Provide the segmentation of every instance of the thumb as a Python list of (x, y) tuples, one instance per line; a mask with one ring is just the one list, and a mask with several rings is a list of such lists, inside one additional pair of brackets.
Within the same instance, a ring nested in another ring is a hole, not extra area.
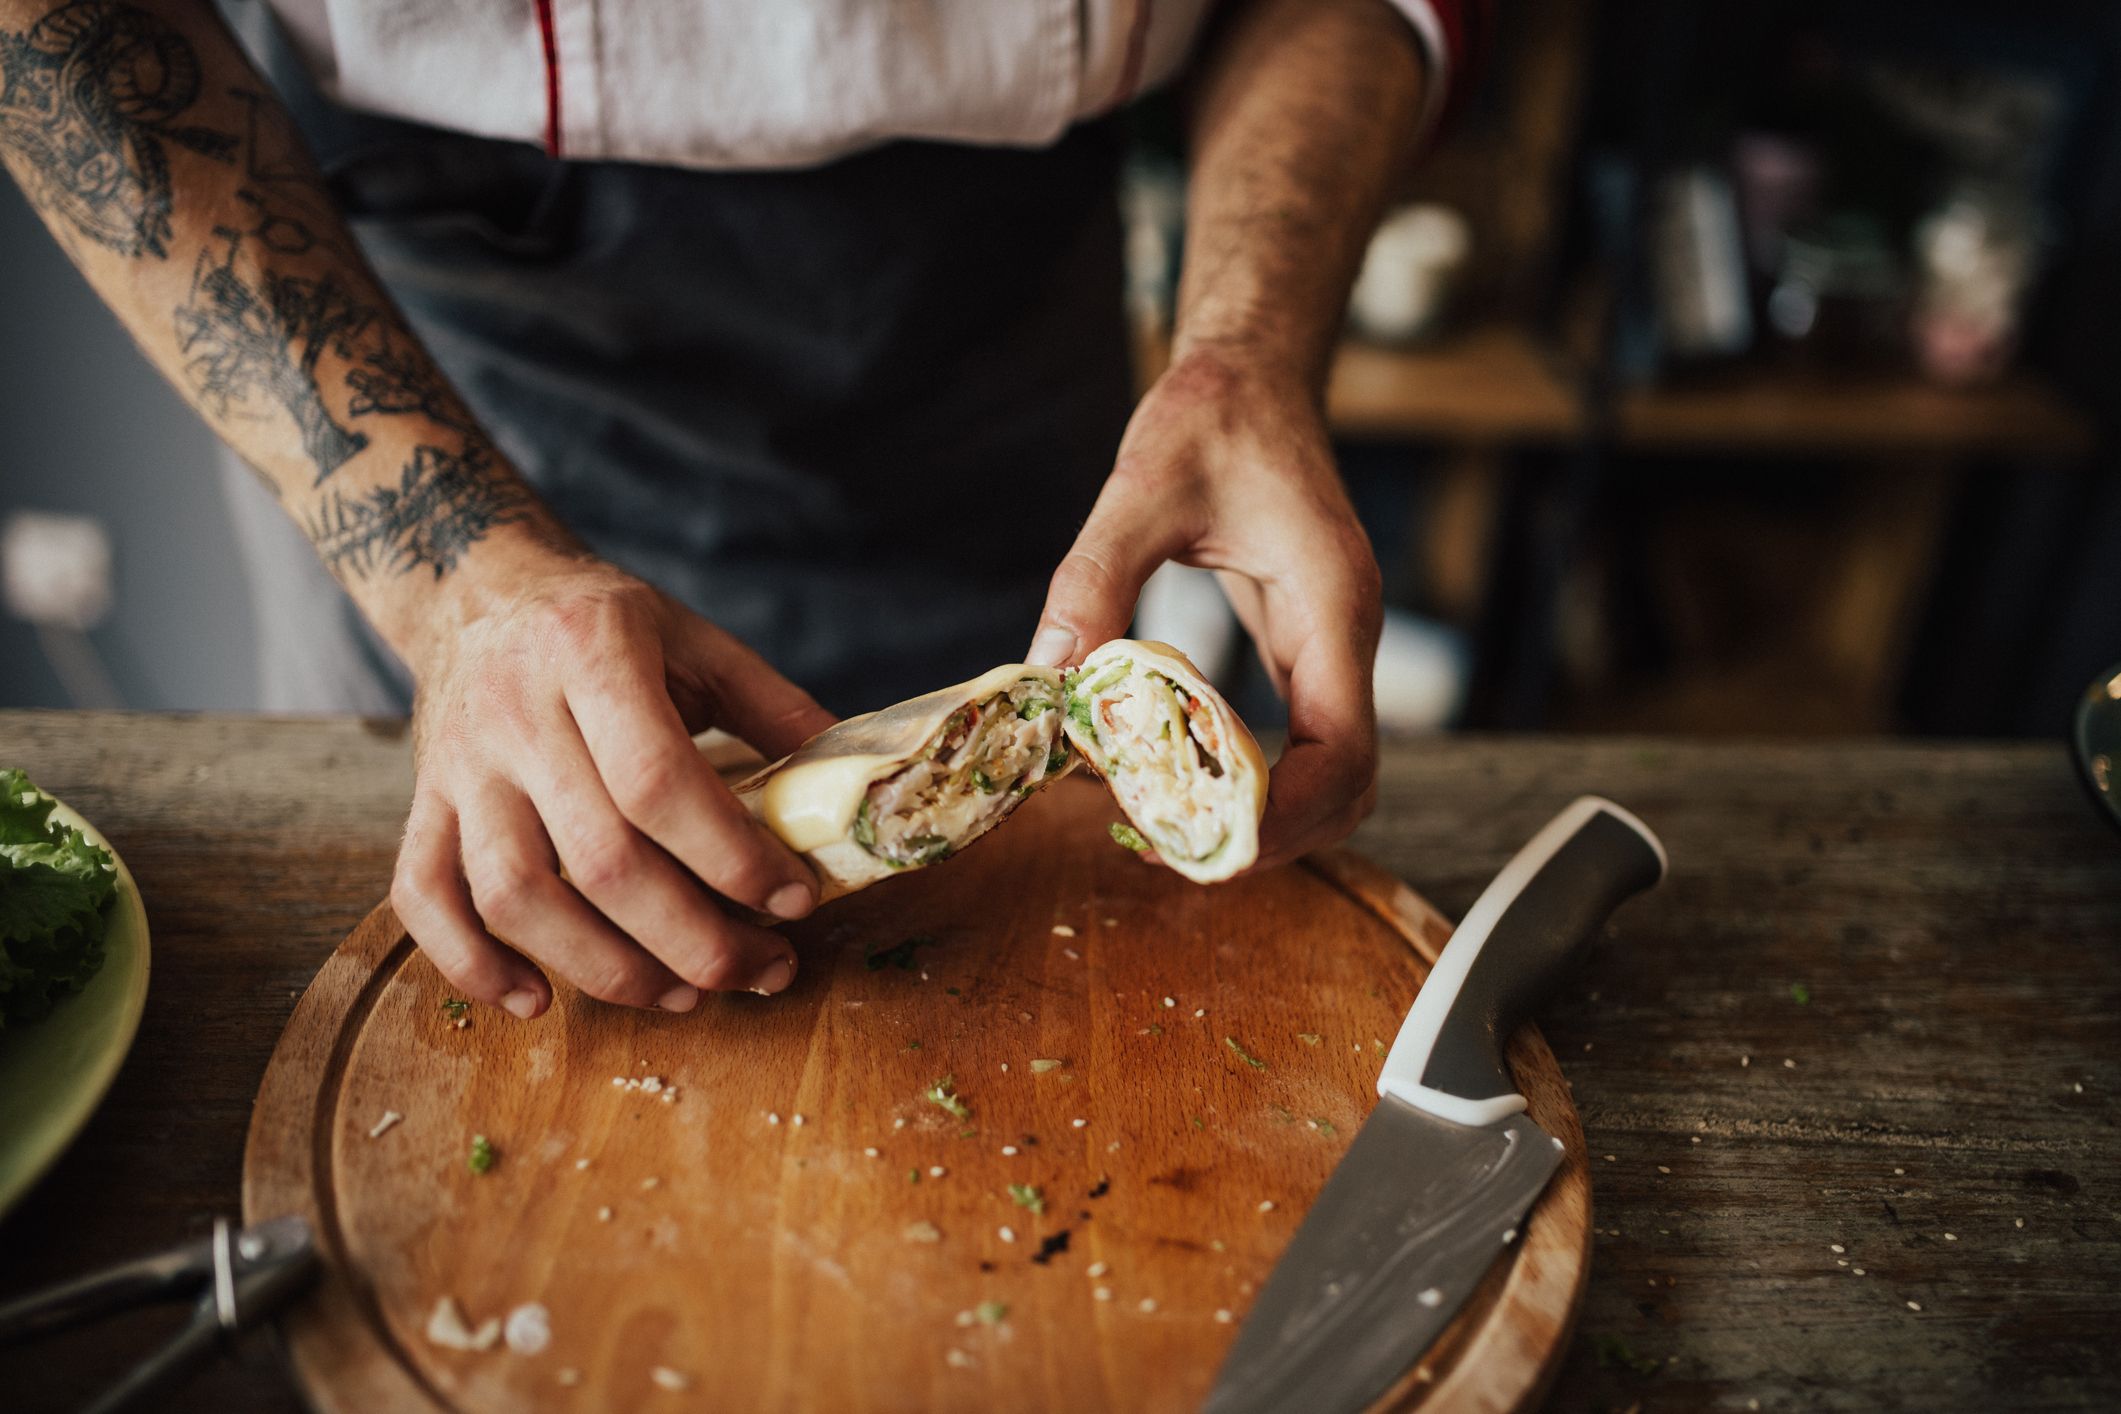
[(1168, 507), (1116, 480), (1108, 482), (1081, 533), (1054, 573), (1040, 621), (1026, 659), (1030, 664), (1055, 667), (1073, 663), (1101, 644), (1127, 633), (1143, 584), (1164, 561), (1185, 549), (1191, 540), (1180, 517)]
[(707, 725), (719, 726), (756, 749), (769, 760), (779, 759), (838, 719), (768, 663), (766, 659), (732, 635), (703, 620), (694, 619), (683, 637), (693, 674), (702, 682), (706, 721), (693, 722), (688, 711), (687, 729), (695, 732)]

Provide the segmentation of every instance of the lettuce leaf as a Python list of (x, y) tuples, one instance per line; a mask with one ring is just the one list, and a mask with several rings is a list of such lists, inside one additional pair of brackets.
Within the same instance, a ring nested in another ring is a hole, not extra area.
[(107, 905), (116, 892), (115, 864), (109, 852), (91, 843), (81, 831), (50, 820), (55, 801), (36, 789), (21, 770), (0, 770), (0, 1026), (44, 1017), (59, 998), (79, 990), (102, 964)]

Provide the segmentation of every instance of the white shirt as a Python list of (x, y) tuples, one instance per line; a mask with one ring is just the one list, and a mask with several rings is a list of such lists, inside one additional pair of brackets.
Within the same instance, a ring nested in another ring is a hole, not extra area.
[[(349, 107), (472, 134), (535, 142), (569, 158), (627, 160), (716, 169), (806, 166), (900, 137), (1025, 147), (1051, 143), (1076, 121), (1110, 111), (1170, 79), (1187, 59), (1214, 0), (269, 0), (323, 91)], [(1408, 18), (1430, 59), (1429, 114), (1442, 107), (1457, 24), (1454, 0), (1383, 0)]]

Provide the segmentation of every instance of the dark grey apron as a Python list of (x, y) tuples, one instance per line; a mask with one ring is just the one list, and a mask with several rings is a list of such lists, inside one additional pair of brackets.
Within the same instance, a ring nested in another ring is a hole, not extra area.
[[(745, 640), (838, 712), (873, 708), (1019, 657), (1029, 641), (1045, 586), (1109, 468), (1131, 402), (1115, 190), (1119, 141), (1109, 124), (1083, 126), (1038, 152), (902, 142), (803, 171), (708, 173), (623, 164), (558, 162), (533, 149), (354, 115), (323, 101), (282, 53), (266, 57), (379, 273), (496, 440), (562, 520), (600, 555), (656, 584)], [(404, 710), (410, 684), (256, 487), (231, 476), (259, 603), (267, 705), (281, 709)]]

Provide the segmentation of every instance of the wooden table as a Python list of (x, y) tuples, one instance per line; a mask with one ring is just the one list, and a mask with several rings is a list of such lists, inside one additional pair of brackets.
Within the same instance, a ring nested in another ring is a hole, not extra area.
[[(1628, 907), (1546, 1023), (1572, 1080), (1594, 1156), (1596, 1250), (1586, 1310), (1552, 1407), (1565, 1410), (2111, 1407), (2121, 1368), (2121, 839), (2095, 820), (2058, 747), (1459, 738), (1389, 748), (1378, 811), (1354, 842), (1456, 916), (1521, 841), (1577, 792), (1603, 791), (1642, 813), (1669, 842), (1675, 871), (1663, 891)], [(398, 724), (0, 713), (0, 754), (99, 822), (139, 877), (155, 930), (154, 980), (141, 1035), (117, 1086), (81, 1141), (0, 1229), (0, 1296), (206, 1229), (214, 1213), (234, 1213), (248, 1107), (292, 1000), (339, 937), (383, 894), (411, 778)], [(68, 1407), (168, 1327), (168, 1315), (90, 1330), (34, 1352), (0, 1355), (0, 1388), (11, 1411)], [(296, 1409), (269, 1350), (256, 1344), (195, 1382), (173, 1408)]]

